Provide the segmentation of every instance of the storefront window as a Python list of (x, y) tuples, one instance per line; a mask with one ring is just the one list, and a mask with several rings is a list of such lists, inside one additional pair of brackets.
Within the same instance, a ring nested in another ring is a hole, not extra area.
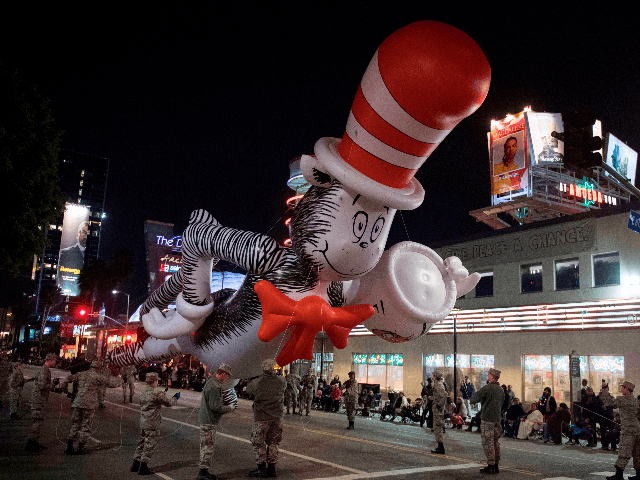
[[(457, 354), (456, 358), (457, 364), (457, 385), (455, 387), (456, 395), (459, 395), (459, 387), (462, 383), (465, 376), (469, 377), (470, 382), (474, 384), (476, 391), (486, 383), (489, 369), (494, 367), (494, 355), (489, 355)], [(445, 381), (449, 392), (454, 391), (453, 378), (453, 354), (423, 354), (423, 381), (432, 376), (434, 370), (439, 369), (443, 371)]]
[(543, 291), (542, 278), (542, 265), (538, 264), (534, 265), (525, 265), (521, 266), (521, 293), (539, 292)]
[(624, 381), (624, 356), (589, 356), (589, 384), (594, 390), (596, 394), (599, 392), (603, 379), (609, 386), (609, 391), (615, 396), (619, 391), (619, 387)]
[(555, 262), (555, 274), (556, 290), (565, 290), (578, 289), (580, 288), (579, 275), (579, 262), (577, 258), (575, 259), (570, 259)]
[(403, 354), (377, 354), (353, 354), (353, 370), (356, 374), (356, 378), (360, 384), (379, 384), (381, 389), (386, 389), (390, 387), (397, 391), (403, 390)]
[(552, 370), (551, 366), (552, 358), (550, 355), (524, 355), (525, 387), (524, 397), (525, 402), (532, 402), (537, 400), (542, 394), (544, 387), (552, 385)]

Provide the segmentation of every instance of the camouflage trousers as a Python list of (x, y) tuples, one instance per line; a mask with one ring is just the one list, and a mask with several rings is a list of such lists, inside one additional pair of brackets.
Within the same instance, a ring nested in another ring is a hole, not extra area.
[(130, 400), (132, 400), (134, 393), (135, 389), (134, 384), (133, 382), (124, 382), (122, 385), (123, 395), (123, 399), (126, 400), (126, 395), (127, 387), (128, 385), (129, 391), (129, 396)]
[(32, 405), (31, 412), (31, 416), (30, 439), (37, 441), (39, 440), (44, 420), (44, 404), (38, 404)]
[(345, 398), (345, 402), (346, 414), (349, 422), (353, 422), (355, 419), (356, 409), (357, 405), (356, 401), (350, 401), (346, 399)]
[(619, 445), (618, 456), (615, 466), (622, 468), (623, 470), (632, 456), (634, 460), (633, 464), (636, 469), (640, 468), (640, 434), (622, 433), (621, 432)]
[(482, 420), (480, 428), (481, 434), (481, 443), (489, 465), (493, 465), (500, 462), (500, 448), (499, 439), (502, 434), (502, 430), (500, 422), (489, 422)]
[(86, 443), (86, 442), (90, 435), (90, 427), (95, 413), (94, 409), (76, 407), (72, 407), (71, 420), (72, 424), (68, 436), (68, 440), (73, 440), (77, 439), (79, 443)]
[(106, 397), (106, 386), (102, 386), (98, 388), (97, 395), (99, 405), (103, 405), (105, 397)]
[(282, 418), (277, 420), (267, 421), (255, 421), (251, 436), (251, 440), (256, 456), (256, 460), (257, 464), (266, 463), (276, 464), (278, 460), (279, 444), (282, 440), (283, 422)]
[(137, 460), (142, 463), (149, 463), (152, 454), (158, 443), (160, 435), (160, 429), (142, 429), (134, 456), (134, 460)]
[(23, 388), (22, 387), (10, 388), (10, 414), (17, 414)]
[(314, 394), (311, 390), (307, 390), (305, 387), (305, 391), (301, 394), (299, 399), (300, 403), (300, 411), (305, 410), (306, 410), (306, 414), (310, 412), (312, 402)]
[(5, 379), (0, 380), (0, 406), (2, 406), (5, 397), (9, 391), (10, 387), (9, 386), (9, 378), (5, 378)]
[(287, 409), (293, 408), (294, 411), (297, 408), (298, 404), (297, 394), (294, 391), (290, 390), (285, 390), (284, 400)]
[(444, 412), (443, 408), (433, 405), (432, 409), (433, 421), (433, 426), (436, 442), (440, 443), (444, 443)]
[(213, 454), (217, 424), (202, 424), (200, 427), (200, 462), (199, 469), (209, 469)]

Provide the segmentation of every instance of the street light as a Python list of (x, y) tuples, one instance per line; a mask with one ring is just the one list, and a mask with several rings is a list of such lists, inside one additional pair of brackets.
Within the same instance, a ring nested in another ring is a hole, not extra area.
[(112, 293), (114, 295), (119, 293), (127, 296), (127, 305), (126, 324), (125, 331), (129, 330), (128, 329), (129, 317), (130, 296), (129, 294), (121, 291), (115, 290), (113, 290)]

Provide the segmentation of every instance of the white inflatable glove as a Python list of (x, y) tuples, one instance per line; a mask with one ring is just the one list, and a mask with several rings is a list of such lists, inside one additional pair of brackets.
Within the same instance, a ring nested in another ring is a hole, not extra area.
[(374, 269), (360, 279), (357, 293), (350, 304), (368, 303), (374, 306), (375, 313), (364, 325), (375, 334), (391, 342), (403, 342), (417, 337), (428, 331), (431, 325), (445, 318), (454, 307), (456, 296), (456, 275), (463, 273), (454, 265), (447, 268), (441, 257), (434, 251), (423, 245), (412, 242), (401, 242), (385, 252)]
[(185, 301), (181, 293), (176, 300), (176, 309), (168, 312), (164, 315), (156, 308), (151, 309), (150, 312), (142, 316), (142, 320), (145, 330), (152, 336), (161, 339), (172, 339), (185, 334), (189, 334), (195, 332), (212, 312), (214, 308), (214, 303), (202, 306), (192, 305)]
[(443, 277), (453, 279), (456, 285), (457, 297), (458, 298), (470, 292), (478, 283), (481, 277), (478, 273), (469, 274), (467, 269), (463, 266), (461, 260), (457, 257), (453, 256), (445, 259), (444, 262), (444, 270)]

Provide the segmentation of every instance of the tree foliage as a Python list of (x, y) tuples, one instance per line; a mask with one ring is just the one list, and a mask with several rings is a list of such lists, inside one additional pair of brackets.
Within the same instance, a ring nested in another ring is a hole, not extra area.
[(0, 68), (0, 190), (3, 194), (2, 212), (0, 224), (0, 269), (10, 273), (16, 273), (32, 261), (34, 254), (41, 254), (46, 237), (46, 226), (57, 221), (64, 210), (65, 197), (58, 183), (58, 153), (62, 132), (55, 125), (49, 101), (38, 92), (38, 88), (18, 78), (17, 73)]

